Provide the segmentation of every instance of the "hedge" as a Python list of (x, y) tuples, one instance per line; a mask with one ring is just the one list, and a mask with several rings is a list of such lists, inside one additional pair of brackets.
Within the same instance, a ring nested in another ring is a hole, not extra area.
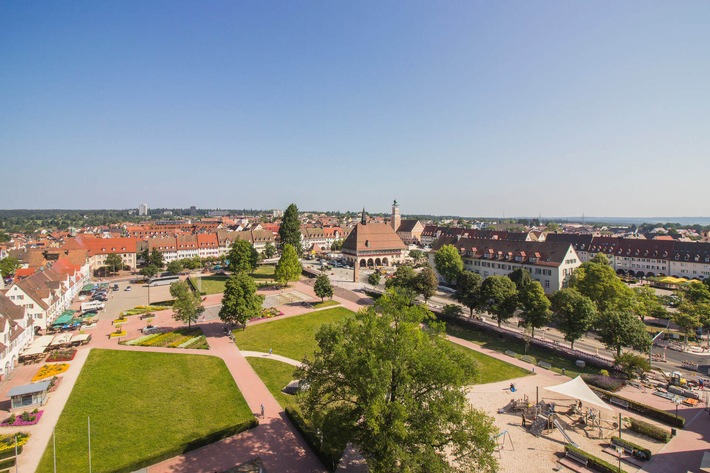
[[(15, 457), (15, 451), (14, 447), (9, 450), (3, 451), (5, 452), (0, 453), (0, 460), (11, 457)], [(17, 453), (18, 455), (22, 453), (23, 449), (23, 446), (18, 446)]]
[(593, 374), (582, 374), (582, 379), (589, 385), (597, 387), (611, 392), (615, 392), (623, 388), (625, 384), (624, 380), (615, 377)]
[(314, 452), (321, 462), (329, 471), (334, 472), (337, 468), (340, 458), (340, 454), (337, 458), (324, 451), (320, 447), (321, 443), (317, 437), (316, 433), (307, 425), (306, 421), (298, 410), (291, 407), (286, 407), (285, 412), (291, 421)]
[(15, 466), (16, 462), (16, 458), (12, 458), (2, 461), (0, 461), (0, 469), (3, 469)]
[(611, 436), (612, 445), (618, 445), (623, 446), (633, 451), (632, 455), (642, 460), (649, 460), (652, 456), (652, 452), (648, 449), (640, 446), (634, 443), (616, 436)]
[[(160, 462), (169, 458), (189, 452), (232, 436), (249, 429), (256, 427), (259, 423), (256, 417), (252, 419), (214, 432), (205, 436), (184, 444), (178, 445), (174, 447), (156, 454), (150, 457), (138, 460), (128, 465), (123, 466), (113, 471), (113, 473), (131, 473), (135, 471)], [(0, 468), (6, 465), (0, 464)]]
[(656, 440), (666, 443), (670, 441), (671, 437), (671, 433), (670, 431), (656, 426), (647, 422), (632, 418), (630, 418), (631, 424), (631, 430)]
[(578, 448), (571, 445), (570, 443), (565, 446), (565, 451), (571, 451), (581, 456), (585, 457), (588, 461), (588, 467), (596, 470), (603, 473), (619, 473), (618, 467), (607, 462)]
[(673, 427), (683, 428), (686, 420), (680, 416), (677, 417), (673, 414), (623, 397), (601, 389), (591, 386), (589, 387), (606, 401), (614, 398), (628, 403), (628, 409), (642, 414)]

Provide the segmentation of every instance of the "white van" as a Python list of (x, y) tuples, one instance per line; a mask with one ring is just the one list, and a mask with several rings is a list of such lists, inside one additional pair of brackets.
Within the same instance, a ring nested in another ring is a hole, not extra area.
[(86, 302), (81, 304), (81, 309), (83, 312), (93, 310), (103, 310), (105, 306), (105, 304), (99, 301), (89, 301), (91, 302)]

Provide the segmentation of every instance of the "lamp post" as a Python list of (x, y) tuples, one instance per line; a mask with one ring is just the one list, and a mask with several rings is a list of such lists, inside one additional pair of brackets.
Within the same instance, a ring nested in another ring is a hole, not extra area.
[(676, 411), (675, 415), (677, 419), (678, 417), (678, 407), (680, 403), (679, 399), (678, 398), (674, 398), (675, 408), (676, 406)]

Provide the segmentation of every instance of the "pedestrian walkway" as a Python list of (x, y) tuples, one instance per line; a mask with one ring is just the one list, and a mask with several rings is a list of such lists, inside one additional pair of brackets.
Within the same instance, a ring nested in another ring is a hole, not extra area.
[(297, 361), (280, 355), (261, 352), (249, 351), (241, 351), (241, 354), (245, 357), (253, 357), (266, 358), (271, 359), (289, 364), (297, 367), (301, 367), (302, 363)]

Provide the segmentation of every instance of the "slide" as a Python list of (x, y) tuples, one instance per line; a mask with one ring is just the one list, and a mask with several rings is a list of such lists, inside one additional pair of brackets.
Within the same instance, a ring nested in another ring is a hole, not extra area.
[(499, 414), (506, 413), (515, 405), (515, 401), (513, 400), (511, 400), (506, 406), (498, 410), (498, 412)]
[(553, 422), (555, 426), (561, 433), (567, 442), (573, 446), (578, 448), (578, 446), (569, 436), (566, 432), (562, 425), (557, 418), (554, 418)]

